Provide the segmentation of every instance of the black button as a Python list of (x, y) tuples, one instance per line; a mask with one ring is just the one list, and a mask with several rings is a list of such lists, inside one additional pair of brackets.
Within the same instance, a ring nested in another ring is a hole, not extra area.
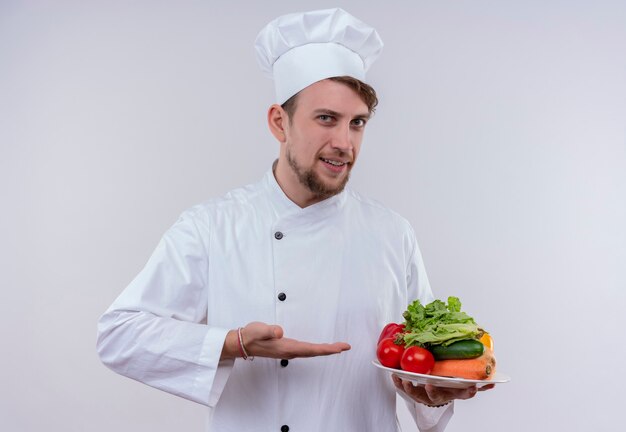
[(274, 236), (277, 240), (281, 240), (283, 237), (283, 233), (279, 231), (277, 231), (274, 235)]
[(289, 427), (288, 425), (284, 425), (282, 426), (281, 427), (281, 432), (287, 432), (289, 431)]
[(286, 359), (281, 359), (280, 364), (282, 367), (286, 367), (288, 365), (289, 361)]
[(281, 293), (278, 294), (278, 298), (280, 301), (284, 301), (286, 298), (286, 294), (281, 292)]

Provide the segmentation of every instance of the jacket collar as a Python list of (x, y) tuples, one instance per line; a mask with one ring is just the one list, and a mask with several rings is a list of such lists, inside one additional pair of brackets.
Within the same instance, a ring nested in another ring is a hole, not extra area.
[(265, 187), (269, 193), (271, 203), (279, 218), (283, 218), (309, 220), (320, 219), (328, 217), (342, 208), (346, 200), (346, 190), (327, 199), (303, 208), (300, 207), (290, 199), (284, 192), (278, 183), (275, 177), (272, 168), (266, 174), (263, 181)]

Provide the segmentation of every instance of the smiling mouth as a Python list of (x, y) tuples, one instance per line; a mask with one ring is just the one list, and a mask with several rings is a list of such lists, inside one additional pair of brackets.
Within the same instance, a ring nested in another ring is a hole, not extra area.
[(344, 162), (338, 161), (322, 158), (319, 159), (322, 160), (322, 161), (336, 167), (341, 167), (348, 164), (348, 162)]

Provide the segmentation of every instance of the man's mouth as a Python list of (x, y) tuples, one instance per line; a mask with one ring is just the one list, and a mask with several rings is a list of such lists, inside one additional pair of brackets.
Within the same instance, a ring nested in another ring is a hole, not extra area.
[(319, 159), (326, 163), (332, 165), (336, 167), (341, 167), (348, 164), (348, 162), (346, 162), (335, 160), (328, 159), (324, 158), (321, 158)]

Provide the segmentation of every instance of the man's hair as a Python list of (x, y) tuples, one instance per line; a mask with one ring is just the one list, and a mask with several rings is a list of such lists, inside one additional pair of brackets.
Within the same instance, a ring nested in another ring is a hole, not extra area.
[[(373, 114), (378, 103), (376, 92), (373, 87), (355, 78), (348, 76), (339, 76), (337, 77), (330, 77), (329, 80), (341, 83), (347, 86), (356, 92), (360, 98), (366, 105), (370, 114)], [(296, 109), (298, 92), (287, 100), (281, 106), (287, 113), (291, 122)]]

